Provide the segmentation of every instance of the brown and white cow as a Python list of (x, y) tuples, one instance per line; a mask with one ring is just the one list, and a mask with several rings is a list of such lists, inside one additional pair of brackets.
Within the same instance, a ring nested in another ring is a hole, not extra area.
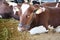
[[(48, 29), (48, 25), (51, 25), (55, 27), (53, 28), (55, 28), (60, 25), (60, 8), (58, 7), (40, 7), (37, 9), (33, 6), (29, 4), (25, 4), (23, 3), (20, 10), (21, 10), (20, 14), (21, 12), (20, 18), (20, 22), (18, 28), (18, 30), (22, 31), (30, 29), (36, 26), (38, 26), (42, 25), (47, 29)], [(36, 12), (34, 12), (35, 10)], [(36, 11), (36, 10), (37, 10), (38, 11)]]
[(0, 0), (0, 18), (6, 19), (14, 17), (12, 18), (14, 18), (18, 20), (19, 20), (19, 18), (18, 14), (19, 10), (17, 6), (18, 6), (17, 3), (5, 1), (6, 0)]
[(12, 6), (13, 8), (13, 13), (12, 17), (17, 20), (19, 20), (19, 14), (20, 16), (19, 12), (20, 8), (20, 4), (19, 4), (12, 2), (8, 2), (8, 1), (6, 2), (10, 5), (8, 6)]
[(13, 12), (12, 8), (13, 10), (12, 6), (8, 6), (10, 5), (4, 0), (0, 0), (0, 18), (11, 18), (12, 16)]

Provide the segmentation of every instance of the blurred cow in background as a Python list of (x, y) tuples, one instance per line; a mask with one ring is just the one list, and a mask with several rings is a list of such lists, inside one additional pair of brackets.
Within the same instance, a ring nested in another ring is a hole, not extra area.
[(17, 20), (19, 20), (19, 14), (18, 16), (20, 9), (19, 11), (20, 7), (20, 4), (18, 4), (14, 2), (6, 2), (10, 5), (8, 6), (12, 6), (13, 8), (13, 16), (11, 16)]
[(12, 6), (8, 6), (10, 5), (4, 0), (0, 0), (0, 18), (11, 18), (13, 14), (13, 7)]
[(19, 20), (18, 12), (19, 10), (17, 6), (18, 6), (17, 3), (5, 1), (6, 0), (0, 0), (0, 18), (7, 19), (11, 18), (15, 18), (15, 19)]

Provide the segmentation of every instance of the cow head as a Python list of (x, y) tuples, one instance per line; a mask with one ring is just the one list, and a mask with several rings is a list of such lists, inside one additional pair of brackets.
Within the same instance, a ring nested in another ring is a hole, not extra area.
[[(23, 3), (20, 9), (21, 12), (19, 13), (21, 14), (20, 17), (20, 22), (18, 28), (19, 32), (20, 31), (28, 30), (30, 27), (30, 25), (32, 21), (34, 14), (34, 10), (35, 12), (38, 8), (38, 7), (28, 4), (25, 4)], [(36, 13), (38, 14), (37, 11)], [(43, 10), (42, 8), (41, 10)], [(41, 9), (39, 9), (39, 10), (40, 10)]]
[(13, 2), (6, 2), (10, 5), (8, 6), (12, 6), (13, 8), (13, 13), (12, 17), (17, 20), (19, 20), (20, 13), (20, 9), (21, 5), (19, 2), (18, 4)]
[(9, 5), (5, 0), (4, 2), (0, 2), (0, 18), (11, 18), (13, 13), (13, 9), (11, 5), (10, 7)]

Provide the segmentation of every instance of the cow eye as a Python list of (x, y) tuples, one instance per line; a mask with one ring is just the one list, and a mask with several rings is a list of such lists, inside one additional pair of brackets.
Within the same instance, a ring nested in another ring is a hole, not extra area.
[(29, 16), (29, 15), (25, 17), (27, 18), (31, 17)]

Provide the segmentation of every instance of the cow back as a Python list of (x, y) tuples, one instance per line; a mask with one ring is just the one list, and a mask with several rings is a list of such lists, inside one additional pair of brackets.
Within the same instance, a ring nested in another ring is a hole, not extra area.
[[(48, 3), (42, 3), (41, 6), (50, 7), (55, 7), (57, 5), (57, 2), (49, 2), (51, 3), (46, 2)], [(59, 3), (58, 6), (59, 7), (60, 7), (60, 3), (59, 1), (58, 3)]]

